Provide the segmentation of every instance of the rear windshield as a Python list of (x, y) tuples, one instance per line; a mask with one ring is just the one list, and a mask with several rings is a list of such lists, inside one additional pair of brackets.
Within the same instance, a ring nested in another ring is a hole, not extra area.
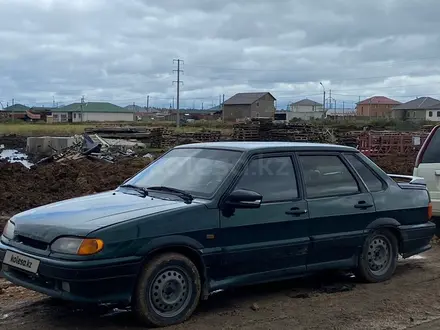
[(421, 159), (421, 163), (440, 163), (440, 129), (437, 129), (428, 144), (423, 154), (423, 158)]

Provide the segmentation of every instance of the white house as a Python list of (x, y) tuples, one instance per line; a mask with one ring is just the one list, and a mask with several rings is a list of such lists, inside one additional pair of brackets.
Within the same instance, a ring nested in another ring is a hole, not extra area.
[(53, 117), (53, 122), (112, 122), (110, 121), (119, 122), (129, 122), (134, 121), (134, 117), (135, 115), (132, 109), (123, 108), (107, 102), (86, 102), (82, 103), (74, 103), (63, 107), (51, 109)]
[(429, 121), (440, 122), (440, 100), (430, 97), (419, 97), (417, 98), (397, 106), (393, 108), (392, 113), (394, 118), (403, 120), (414, 121)]
[(294, 118), (298, 118), (303, 120), (318, 119), (323, 118), (325, 114), (323, 109), (323, 105), (319, 103), (312, 100), (307, 99), (303, 99), (303, 100), (290, 104), (290, 110), (289, 117)]

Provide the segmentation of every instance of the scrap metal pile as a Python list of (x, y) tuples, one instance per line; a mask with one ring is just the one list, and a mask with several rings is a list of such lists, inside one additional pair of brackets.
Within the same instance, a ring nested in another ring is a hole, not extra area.
[(396, 155), (415, 156), (428, 136), (428, 132), (406, 132), (384, 131), (366, 131), (359, 136), (359, 148), (365, 155), (376, 157), (381, 156)]
[[(137, 157), (138, 155), (137, 151), (145, 148), (145, 145), (137, 141), (132, 141), (109, 139), (105, 139), (96, 134), (92, 135), (85, 133), (84, 134), (75, 136), (73, 145), (62, 150), (53, 150), (53, 155), (41, 159), (34, 164), (37, 165), (53, 162), (75, 161), (86, 158), (92, 160), (99, 160), (111, 163), (113, 163), (118, 160), (129, 158)], [(145, 156), (149, 157), (152, 156), (148, 154)]]

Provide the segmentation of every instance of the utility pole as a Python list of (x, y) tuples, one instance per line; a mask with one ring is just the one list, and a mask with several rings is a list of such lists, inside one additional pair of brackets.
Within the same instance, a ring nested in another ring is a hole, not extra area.
[(371, 101), (372, 101), (370, 97), (368, 108), (368, 115), (370, 120), (371, 118), (371, 111), (370, 113), (371, 109)]
[(223, 94), (222, 97), (222, 103), (221, 107), (222, 111), (222, 116), (223, 122), (225, 121), (224, 110), (225, 94)]
[(323, 91), (323, 115), (325, 119), (326, 113), (325, 105), (326, 101), (326, 91), (324, 86), (322, 82), (320, 82), (321, 87), (322, 85)]
[(83, 115), (84, 99), (84, 94), (81, 99), (81, 103), (80, 107), (81, 111), (81, 123), (83, 120)]
[(148, 113), (149, 111), (149, 95), (147, 95), (146, 110)]
[(332, 109), (332, 97), (331, 94), (332, 96), (331, 90), (330, 88), (329, 93), (329, 108)]
[(177, 94), (176, 92), (177, 107), (176, 111), (177, 115), (177, 127), (180, 127), (180, 84), (183, 83), (180, 79), (180, 73), (183, 73), (183, 70), (181, 70), (181, 62), (183, 65), (183, 60), (179, 59), (175, 59), (174, 58), (173, 63), (177, 63), (177, 69), (172, 71), (177, 73), (177, 80), (173, 82), (177, 83)]
[(342, 104), (342, 116), (344, 120), (345, 118), (345, 101), (343, 101)]
[(14, 101), (16, 100), (12, 99), (12, 121), (15, 122), (15, 112)]

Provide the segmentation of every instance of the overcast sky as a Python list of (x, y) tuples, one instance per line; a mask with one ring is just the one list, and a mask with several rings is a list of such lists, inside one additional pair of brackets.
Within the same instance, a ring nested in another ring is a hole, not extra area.
[(322, 101), (322, 81), (328, 93), (330, 89), (339, 106), (352, 106), (354, 101), (374, 95), (384, 95), (404, 102), (418, 96), (440, 97), (440, 0), (434, 0), (210, 0), (0, 0), (0, 99), (4, 106), (14, 98), (16, 103), (32, 105), (51, 105), (53, 98), (60, 104), (80, 101), (82, 95), (89, 101), (110, 101), (120, 105), (135, 104), (144, 106), (148, 94), (152, 106), (169, 106), (175, 93), (173, 59), (184, 59), (181, 93), (181, 107), (208, 107), (218, 103), (219, 95), (225, 94), (227, 98), (237, 92), (270, 91), (276, 97), (279, 108), (284, 108), (288, 102), (306, 98)]

